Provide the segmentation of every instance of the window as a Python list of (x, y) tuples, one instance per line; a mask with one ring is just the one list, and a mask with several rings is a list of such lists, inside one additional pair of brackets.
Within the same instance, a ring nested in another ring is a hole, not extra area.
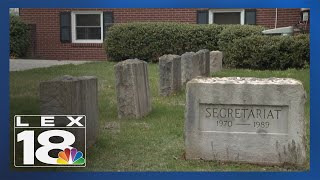
[(19, 16), (19, 8), (9, 8), (9, 10), (10, 14), (14, 15)]
[(102, 43), (103, 41), (103, 13), (101, 12), (95, 12), (97, 11), (91, 12), (83, 11), (81, 12), (73, 12), (71, 13), (72, 21), (72, 42), (75, 43)]
[(245, 21), (245, 10), (243, 9), (213, 9), (209, 10), (209, 24), (239, 24), (243, 25)]

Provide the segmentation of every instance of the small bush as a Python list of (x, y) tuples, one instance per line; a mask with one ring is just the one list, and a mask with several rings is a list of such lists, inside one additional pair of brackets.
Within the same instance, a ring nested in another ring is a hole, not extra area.
[(30, 44), (30, 32), (28, 26), (23, 22), (22, 21), (19, 16), (14, 15), (10, 15), (10, 56), (13, 57), (21, 57), (25, 56), (27, 51)]
[(147, 61), (157, 61), (159, 57), (165, 54), (181, 54), (188, 51), (197, 51), (201, 49), (205, 49), (213, 50), (217, 49), (218, 35), (222, 30), (224, 26), (214, 25), (200, 25), (192, 24), (170, 23), (128, 23), (126, 24), (119, 24), (115, 25), (109, 29), (104, 45), (107, 53), (110, 58), (115, 61), (119, 61), (131, 58), (138, 58)]
[(234, 40), (232, 44), (231, 42), (225, 50), (224, 54), (226, 58), (224, 60), (225, 66), (233, 68), (241, 68), (258, 69), (262, 70), (267, 69), (280, 69), (282, 70), (290, 68), (302, 68), (309, 65), (310, 61), (309, 48), (309, 35), (285, 36), (271, 36), (255, 35)]
[(218, 42), (219, 50), (224, 51), (227, 47), (228, 49), (228, 44), (233, 42), (234, 40), (245, 37), (253, 35), (257, 35), (262, 33), (262, 32), (265, 28), (261, 26), (243, 25), (227, 25), (229, 26), (225, 26), (225, 27), (218, 36)]

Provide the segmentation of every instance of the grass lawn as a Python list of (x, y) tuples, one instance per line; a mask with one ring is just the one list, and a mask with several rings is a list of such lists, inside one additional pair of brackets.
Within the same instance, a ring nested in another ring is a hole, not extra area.
[[(230, 163), (225, 163), (213, 161), (195, 160), (184, 160), (183, 156), (184, 152), (184, 119), (185, 91), (169, 97), (160, 97), (158, 87), (159, 76), (158, 65), (154, 64), (149, 64), (149, 75), (152, 97), (152, 112), (144, 118), (137, 120), (121, 120), (117, 119), (117, 108), (115, 90), (115, 82), (113, 66), (116, 63), (108, 62), (97, 62), (81, 65), (66, 65), (48, 68), (37, 69), (20, 72), (10, 72), (10, 117), (12, 121), (14, 114), (39, 114), (39, 82), (67, 74), (75, 76), (88, 75), (97, 76), (98, 79), (100, 132), (97, 142), (95, 146), (87, 150), (87, 166), (85, 170), (92, 171), (241, 171), (245, 170), (254, 171), (261, 171), (298, 170), (290, 166), (279, 167), (275, 166), (261, 166), (248, 164)], [(307, 133), (307, 140), (308, 144), (307, 151), (309, 161), (309, 106), (310, 102), (309, 93), (310, 88), (309, 79), (309, 69), (299, 70), (275, 71), (260, 71), (228, 69), (212, 75), (221, 77), (225, 76), (258, 77), (264, 78), (271, 77), (288, 77), (297, 79), (303, 82), (308, 98), (306, 105)], [(308, 163), (304, 169), (309, 169), (309, 163)], [(80, 167), (79, 171), (84, 170)]]

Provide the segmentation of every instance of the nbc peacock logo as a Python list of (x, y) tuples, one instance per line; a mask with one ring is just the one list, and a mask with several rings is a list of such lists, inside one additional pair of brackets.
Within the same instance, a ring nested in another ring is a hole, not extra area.
[(57, 165), (58, 164), (63, 165), (71, 165), (69, 164), (76, 165), (81, 165), (85, 164), (85, 159), (83, 158), (83, 154), (82, 152), (77, 150), (76, 148), (71, 148), (73, 149), (66, 148), (65, 150), (58, 153)]

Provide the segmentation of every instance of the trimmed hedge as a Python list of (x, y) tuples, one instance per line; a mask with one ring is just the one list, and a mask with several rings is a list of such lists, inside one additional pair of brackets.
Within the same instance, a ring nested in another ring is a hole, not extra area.
[(219, 50), (224, 51), (225, 51), (226, 48), (228, 48), (228, 44), (233, 42), (234, 40), (245, 37), (253, 35), (261, 35), (263, 30), (265, 30), (265, 28), (261, 26), (243, 25), (227, 25), (229, 26), (225, 26), (225, 27), (218, 36), (218, 42)]
[(26, 55), (28, 48), (30, 44), (31, 39), (30, 38), (30, 32), (28, 26), (23, 22), (22, 21), (19, 16), (14, 15), (10, 15), (10, 56), (13, 57), (22, 57)]
[(125, 24), (117, 24), (110, 28), (104, 43), (105, 50), (111, 60), (116, 61), (120, 61), (131, 58), (136, 58), (150, 62), (158, 61), (158, 57), (167, 54), (176, 54), (180, 55), (186, 52), (193, 51), (195, 52), (201, 49), (218, 50), (223, 51), (224, 55), (224, 67), (259, 69), (275, 69), (302, 68), (309, 65), (309, 35), (287, 36), (269, 36), (261, 35), (261, 31), (265, 29), (261, 26), (243, 25), (204, 25), (192, 24), (170, 23), (127, 23)]
[(121, 61), (130, 58), (136, 58), (147, 61), (158, 61), (158, 57), (159, 57), (165, 54), (182, 54), (188, 51), (197, 51), (201, 49), (208, 49), (212, 50), (217, 49), (218, 35), (222, 30), (224, 26), (214, 25), (200, 25), (192, 24), (170, 23), (128, 23), (124, 24), (118, 24), (111, 27), (107, 33), (104, 46), (109, 57), (110, 58), (115, 61)]
[(251, 36), (234, 40), (233, 43), (229, 43), (224, 52), (225, 57), (224, 62), (225, 66), (233, 68), (244, 68), (265, 70), (266, 69), (274, 70), (277, 69), (299, 68), (303, 68), (310, 65), (309, 35), (285, 36), (272, 36), (254, 35), (256, 36)]

